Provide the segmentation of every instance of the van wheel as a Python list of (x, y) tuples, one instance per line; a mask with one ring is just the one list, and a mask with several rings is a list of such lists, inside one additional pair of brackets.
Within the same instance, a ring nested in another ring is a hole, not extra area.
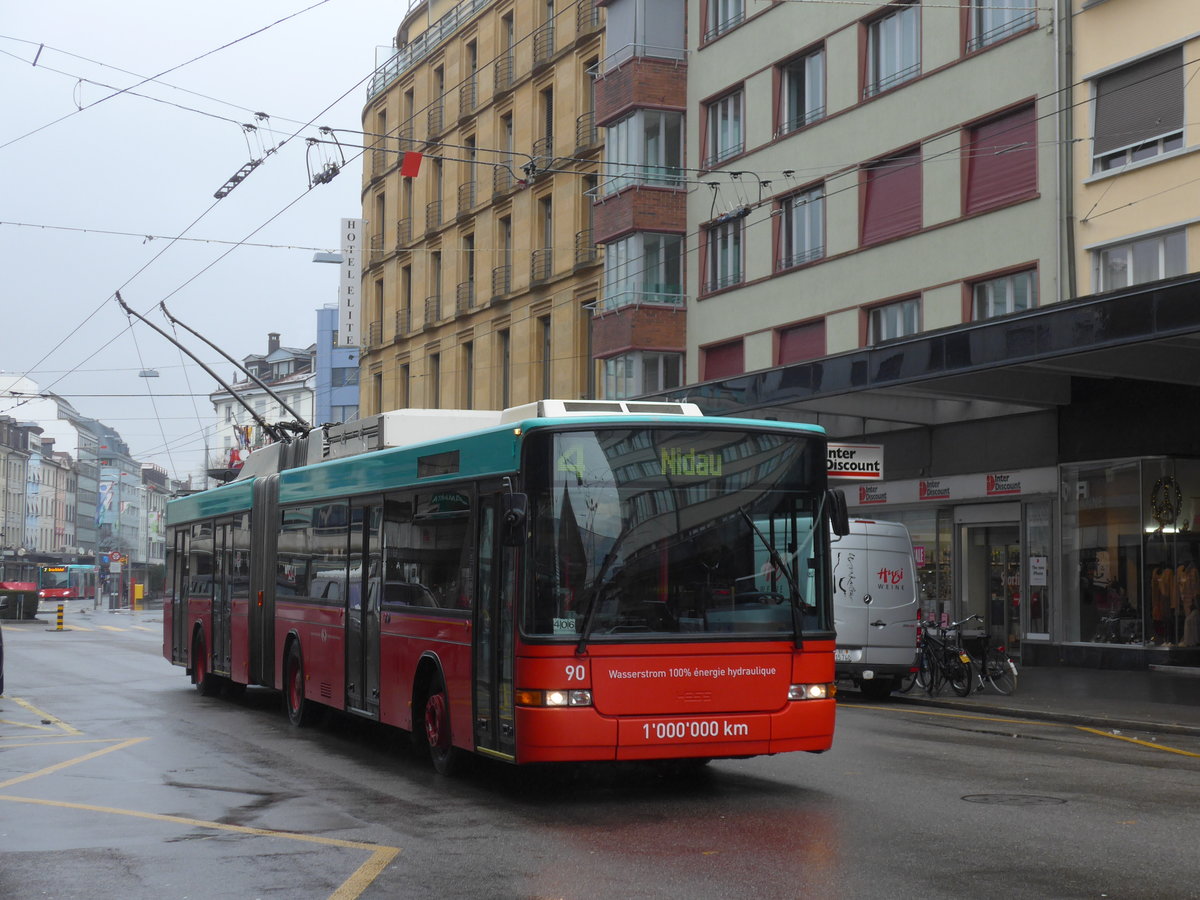
[(876, 678), (862, 681), (860, 688), (862, 694), (870, 699), (879, 700), (884, 700), (889, 698), (895, 686), (895, 679), (888, 677), (883, 678)]

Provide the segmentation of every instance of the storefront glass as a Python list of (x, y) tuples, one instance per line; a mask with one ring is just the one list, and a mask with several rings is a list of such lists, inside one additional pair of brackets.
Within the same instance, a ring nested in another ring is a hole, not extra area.
[(1200, 493), (1200, 462), (1148, 458), (1062, 466), (1064, 500), (1062, 518), (1064, 613), (1060, 640), (1098, 643), (1194, 647), (1200, 644)]

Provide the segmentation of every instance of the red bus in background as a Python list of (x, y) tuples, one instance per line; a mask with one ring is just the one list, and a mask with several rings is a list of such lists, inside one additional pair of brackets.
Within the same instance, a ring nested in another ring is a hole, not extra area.
[(97, 568), (93, 565), (67, 564), (69, 565), (44, 565), (39, 567), (38, 595), (40, 599), (49, 600), (60, 599), (67, 600), (96, 598)]
[[(829, 530), (847, 527), (843, 497), (826, 489), (826, 433), (816, 426), (704, 416), (692, 404), (547, 401), (491, 414), (495, 422), (446, 430), (447, 410), (404, 410), (351, 424), (365, 436), (403, 436), (404, 444), (364, 450), (338, 445), (336, 429), (255, 452), (234, 482), (169, 502), (169, 597), (164, 606), (164, 656), (187, 670), (202, 693), (251, 684), (278, 690), (292, 724), (305, 725), (322, 706), (410, 731), (443, 774), (469, 752), (516, 764), (611, 760), (695, 760), (829, 749), (834, 731), (834, 636)], [(440, 435), (423, 431), (421, 414), (442, 423)]]

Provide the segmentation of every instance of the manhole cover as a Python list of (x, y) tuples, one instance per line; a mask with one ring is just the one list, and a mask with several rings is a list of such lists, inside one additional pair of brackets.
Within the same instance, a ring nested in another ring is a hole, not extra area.
[(962, 796), (963, 801), (975, 803), (996, 805), (1025, 806), (1064, 804), (1068, 801), (1058, 798), (1037, 795), (1015, 794), (978, 794)]

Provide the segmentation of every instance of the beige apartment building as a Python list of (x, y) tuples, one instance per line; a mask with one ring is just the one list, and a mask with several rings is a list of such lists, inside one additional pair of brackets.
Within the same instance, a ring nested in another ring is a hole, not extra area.
[(1200, 62), (1200, 6), (1189, 0), (1157, 0), (1149, 5), (1128, 0), (1073, 0), (1069, 39), (1072, 49), (1074, 101), (1069, 119), (1073, 192), (1070, 215), (1074, 223), (1073, 258), (1080, 295), (1104, 292), (1200, 269), (1200, 185), (1194, 133), (1189, 143), (1187, 130), (1200, 120), (1200, 93), (1192, 83)]
[[(557, 6), (553, 0), (427, 0), (414, 5), (399, 27), (393, 50), (376, 72), (362, 116), (366, 142), (362, 202), (368, 243), (362, 282), (364, 341), (361, 363), (361, 412), (366, 415), (393, 408), (500, 408), (546, 397), (591, 397), (595, 389), (589, 346), (590, 320), (600, 291), (600, 254), (592, 238), (592, 192), (598, 177), (600, 142), (593, 115), (591, 74), (602, 55), (602, 9), (592, 0)], [(417, 175), (403, 173), (405, 154), (421, 153)]]

